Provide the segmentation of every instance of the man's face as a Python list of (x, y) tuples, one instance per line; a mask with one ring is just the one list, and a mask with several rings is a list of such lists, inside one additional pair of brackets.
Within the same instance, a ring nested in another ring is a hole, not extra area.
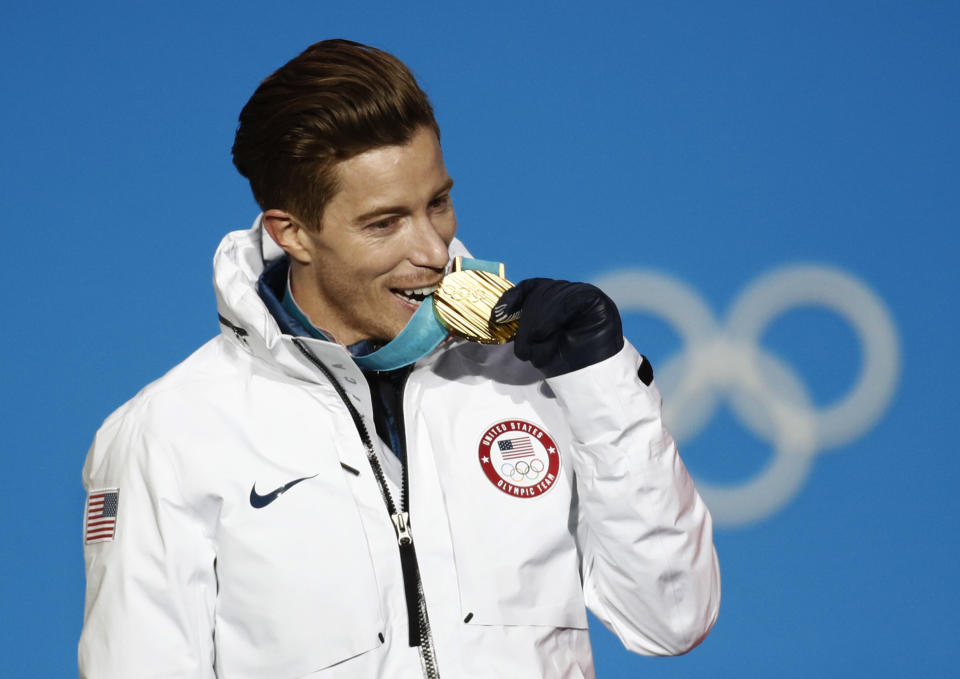
[(423, 299), (439, 283), (448, 260), (448, 246), (456, 231), (456, 220), (450, 194), (453, 183), (444, 166), (442, 152), (435, 133), (424, 126), (407, 144), (376, 148), (339, 163), (336, 167), (339, 190), (326, 205), (320, 231), (309, 233), (307, 246), (312, 264), (304, 269), (305, 276), (293, 278), (294, 295), (314, 322), (334, 334), (337, 341), (348, 345), (362, 339), (391, 340), (402, 330)]

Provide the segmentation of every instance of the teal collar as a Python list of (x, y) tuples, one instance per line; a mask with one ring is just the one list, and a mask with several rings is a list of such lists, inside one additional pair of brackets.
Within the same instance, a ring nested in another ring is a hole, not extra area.
[(288, 275), (287, 281), (281, 303), (282, 307), (295, 319), (299, 322), (303, 329), (314, 338), (329, 341), (331, 340), (320, 329), (315, 326), (300, 308), (294, 299), (291, 292)]

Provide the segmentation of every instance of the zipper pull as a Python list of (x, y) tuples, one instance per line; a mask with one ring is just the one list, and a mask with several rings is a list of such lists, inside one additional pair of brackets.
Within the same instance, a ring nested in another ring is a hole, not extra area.
[(399, 512), (391, 515), (397, 536), (398, 542), (401, 545), (412, 544), (412, 537), (409, 531), (408, 526), (409, 516), (408, 512)]

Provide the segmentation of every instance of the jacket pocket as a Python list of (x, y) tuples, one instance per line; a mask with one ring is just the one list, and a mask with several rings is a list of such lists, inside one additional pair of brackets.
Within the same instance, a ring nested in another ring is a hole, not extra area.
[[(380, 594), (364, 528), (354, 498), (342, 480), (342, 469), (331, 466), (292, 488), (263, 507), (240, 506), (222, 521), (217, 573), (219, 586), (216, 633), (218, 675), (227, 678), (260, 678), (293, 679), (342, 662), (381, 646), (384, 628)], [(264, 493), (284, 485), (283, 478), (263, 480)], [(291, 477), (310, 476), (318, 470), (309, 470)]]
[[(440, 466), (445, 477), (443, 484), (455, 557), (462, 613), (467, 624), (504, 625), (528, 625), (586, 629), (587, 622), (580, 572), (579, 555), (572, 530), (572, 474), (561, 462), (546, 490), (537, 486), (514, 487), (501, 479), (510, 477), (486, 472), (476, 446), (451, 446), (445, 449), (462, 451), (448, 457)], [(543, 457), (542, 477), (550, 470), (550, 462)], [(498, 466), (506, 463), (497, 457)]]

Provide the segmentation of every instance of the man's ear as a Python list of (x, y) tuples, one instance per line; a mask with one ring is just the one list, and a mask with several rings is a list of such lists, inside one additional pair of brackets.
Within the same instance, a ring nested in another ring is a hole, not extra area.
[(263, 217), (264, 227), (276, 243), (294, 260), (303, 264), (311, 263), (311, 242), (310, 235), (305, 227), (289, 213), (278, 209), (271, 209), (264, 212)]

